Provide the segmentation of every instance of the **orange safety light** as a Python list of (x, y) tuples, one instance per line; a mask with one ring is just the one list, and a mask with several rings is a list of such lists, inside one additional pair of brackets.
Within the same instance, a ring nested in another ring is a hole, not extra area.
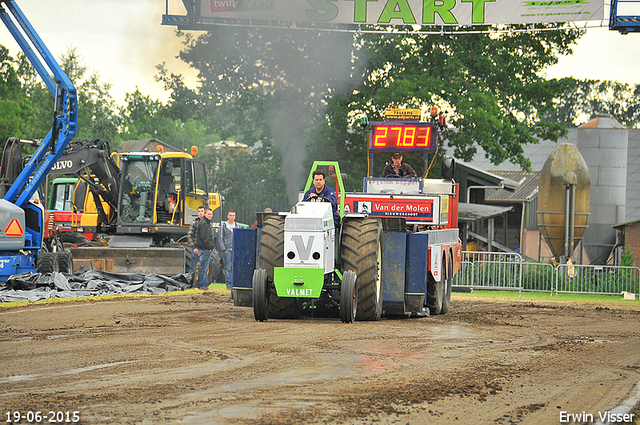
[(156, 147), (158, 153), (163, 153), (164, 149), (163, 150), (163, 146), (159, 145), (158, 144), (157, 149)]
[(191, 154), (192, 156), (196, 156), (198, 154), (198, 150), (197, 146), (191, 146)]
[(5, 230), (5, 234), (6, 236), (15, 237), (21, 237), (24, 233), (24, 232), (18, 220), (17, 219), (13, 219), (9, 224)]
[(438, 114), (438, 108), (436, 106), (432, 106), (431, 109), (430, 114), (432, 118), (435, 118)]

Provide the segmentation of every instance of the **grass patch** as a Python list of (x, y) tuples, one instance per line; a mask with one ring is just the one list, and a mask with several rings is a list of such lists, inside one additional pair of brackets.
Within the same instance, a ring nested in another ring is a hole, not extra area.
[(475, 290), (471, 293), (452, 292), (452, 299), (470, 300), (475, 299), (479, 300), (502, 301), (524, 301), (529, 302), (533, 301), (548, 302), (564, 302), (590, 304), (597, 304), (635, 306), (640, 307), (640, 302), (638, 299), (634, 300), (624, 300), (622, 295), (604, 295), (590, 294), (560, 293), (552, 296), (547, 292), (522, 292), (522, 297), (519, 297), (519, 291), (502, 291), (480, 290)]
[[(105, 301), (121, 299), (128, 299), (171, 296), (197, 294), (205, 292), (203, 290), (195, 288), (191, 288), (181, 291), (173, 291), (158, 295), (150, 294), (140, 294), (136, 293), (126, 294), (116, 294), (85, 297), (69, 298), (52, 298), (36, 301), (16, 301), (0, 303), (0, 310), (33, 305), (39, 305), (60, 304), (70, 302), (86, 302)], [(224, 283), (212, 283), (209, 287), (208, 292), (224, 294), (229, 292)]]

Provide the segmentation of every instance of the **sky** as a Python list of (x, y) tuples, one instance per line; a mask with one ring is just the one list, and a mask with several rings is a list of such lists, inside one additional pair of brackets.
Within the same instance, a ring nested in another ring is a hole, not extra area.
[[(157, 72), (155, 65), (165, 62), (170, 72), (184, 75), (188, 86), (195, 87), (197, 75), (176, 57), (183, 46), (175, 34), (176, 27), (160, 25), (166, 6), (164, 0), (22, 0), (17, 3), (53, 55), (58, 59), (71, 47), (75, 47), (88, 68), (98, 73), (102, 82), (108, 82), (113, 85), (111, 94), (118, 103), (123, 103), (126, 92), (133, 92), (138, 88), (142, 94), (163, 101), (168, 100), (168, 93), (164, 91), (161, 83), (153, 81)], [(640, 33), (623, 35), (609, 29), (605, 27), (589, 29), (574, 48), (574, 55), (560, 58), (559, 63), (547, 70), (547, 77), (552, 78), (571, 76), (581, 79), (613, 80), (630, 84), (640, 84)], [(0, 30), (0, 43), (8, 48), (14, 57), (20, 50), (3, 24)], [(169, 12), (173, 14), (185, 14), (180, 0), (170, 0)], [(591, 21), (590, 26), (601, 23)]]

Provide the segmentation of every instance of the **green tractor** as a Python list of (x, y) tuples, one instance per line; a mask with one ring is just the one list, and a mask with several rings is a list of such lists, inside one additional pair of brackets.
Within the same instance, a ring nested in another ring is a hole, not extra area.
[[(259, 266), (253, 273), (252, 286), (253, 308), (256, 321), (264, 321), (270, 318), (299, 318), (305, 309), (324, 314), (339, 313), (342, 322), (349, 323), (355, 320), (379, 320), (382, 315), (381, 250), (382, 226), (380, 220), (360, 214), (344, 216), (345, 194), (338, 162), (315, 161), (312, 170), (327, 165), (337, 179), (341, 225), (335, 226), (332, 205), (328, 202), (300, 202), (293, 207), (291, 213), (281, 214), (267, 214), (262, 217), (258, 257)], [(311, 187), (312, 178), (310, 174), (305, 190)]]

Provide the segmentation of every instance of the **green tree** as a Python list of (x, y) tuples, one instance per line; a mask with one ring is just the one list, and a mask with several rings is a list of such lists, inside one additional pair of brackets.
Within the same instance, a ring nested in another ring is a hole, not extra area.
[(158, 136), (159, 126), (158, 117), (163, 107), (162, 102), (151, 99), (149, 95), (144, 95), (136, 88), (135, 92), (125, 94), (125, 106), (120, 108), (121, 126), (120, 136), (125, 140), (141, 140), (151, 138), (161, 138)]
[(607, 113), (631, 129), (640, 125), (640, 104), (638, 100), (640, 93), (640, 84), (634, 85), (607, 80), (603, 81), (597, 80), (579, 80), (572, 78), (565, 78), (566, 87), (562, 96), (557, 97), (551, 108), (543, 112), (547, 120), (562, 123), (570, 127), (578, 126), (588, 121), (597, 113)]
[(9, 55), (8, 49), (0, 44), (0, 137), (3, 147), (5, 141), (10, 137), (24, 137), (22, 131), (27, 125), (29, 119), (31, 104), (22, 89), (22, 85), (17, 72), (17, 61)]
[[(309, 130), (323, 114), (325, 97), (328, 89), (337, 90), (350, 75), (353, 38), (352, 34), (309, 31), (290, 31), (278, 29), (218, 27), (196, 38), (185, 37), (186, 47), (180, 57), (199, 71), (198, 104), (197, 116), (223, 139), (232, 139), (252, 146), (257, 142), (270, 142), (282, 157), (281, 167), (289, 196), (292, 202), (304, 182)], [(165, 79), (165, 85), (177, 83), (170, 79)]]
[[(270, 140), (283, 152), (285, 163), (298, 162), (310, 153), (316, 159), (340, 158), (349, 162), (348, 168), (362, 174), (365, 149), (354, 123), (360, 115), (379, 120), (385, 107), (422, 107), (436, 103), (444, 107), (450, 115), (450, 123), (457, 131), (450, 131), (442, 148), (459, 158), (469, 160), (480, 144), (496, 164), (509, 159), (528, 169), (529, 161), (523, 155), (522, 145), (536, 142), (538, 138), (556, 139), (564, 133), (564, 125), (546, 120), (543, 114), (572, 84), (566, 80), (545, 80), (543, 70), (556, 62), (559, 55), (572, 53), (570, 47), (583, 32), (549, 24), (549, 31), (527, 32), (520, 26), (511, 26), (512, 31), (497, 32), (495, 28), (482, 27), (464, 28), (477, 33), (454, 33), (447, 36), (423, 34), (373, 33), (362, 32), (356, 35), (268, 29), (218, 27), (196, 38), (187, 38), (181, 58), (199, 71), (198, 101), (189, 102), (200, 106), (197, 114), (224, 138), (231, 137), (249, 144), (259, 140)], [(165, 81), (181, 88), (180, 96), (185, 95), (178, 76)]]
[[(7, 78), (8, 84), (1, 89), (0, 98), (13, 104), (11, 113), (7, 113), (19, 127), (11, 134), (30, 139), (43, 139), (51, 128), (52, 122), (53, 96), (23, 53), (19, 53), (15, 61), (2, 52), (4, 48), (0, 47), (0, 61), (3, 75)], [(78, 91), (78, 101), (79, 119), (77, 139), (102, 138), (112, 140), (117, 139), (118, 127), (115, 103), (109, 92), (110, 84), (100, 82), (98, 73), (89, 73), (89, 68), (83, 63), (75, 48), (70, 48), (61, 58), (60, 66), (69, 77)]]
[(116, 112), (117, 108), (115, 101), (110, 94), (111, 84), (101, 82), (97, 72), (91, 72), (89, 68), (83, 61), (76, 48), (71, 47), (61, 58), (61, 67), (73, 82), (78, 92), (78, 102), (79, 118), (77, 139), (90, 139), (99, 138), (116, 142), (118, 133), (119, 119)]
[(120, 108), (120, 115), (122, 124), (120, 137), (126, 140), (142, 140), (150, 138), (158, 139), (180, 149), (189, 151), (191, 146), (196, 146), (200, 149), (204, 149), (206, 145), (219, 140), (217, 134), (211, 133), (208, 127), (194, 118), (177, 119), (172, 116), (174, 109), (169, 105), (165, 105), (158, 100), (153, 100), (149, 95), (143, 95), (137, 88), (134, 93), (127, 93), (125, 97), (126, 106)]
[[(531, 163), (523, 154), (522, 145), (537, 142), (538, 137), (555, 140), (565, 133), (562, 124), (547, 121), (540, 113), (562, 94), (569, 84), (564, 80), (545, 80), (542, 73), (545, 68), (557, 62), (558, 55), (571, 53), (570, 45), (581, 35), (580, 31), (563, 28), (556, 31), (454, 34), (447, 36), (420, 34), (362, 34), (356, 43), (358, 47), (354, 55), (363, 83), (353, 91), (348, 108), (353, 117), (366, 114), (371, 119), (380, 119), (386, 107), (420, 107), (435, 104), (446, 110), (451, 128), (456, 128), (445, 136), (448, 153), (464, 160), (470, 160), (475, 153), (478, 145), (483, 147), (494, 164), (498, 164), (508, 159), (528, 169)], [(489, 30), (489, 28), (472, 28), (476, 30)]]
[(209, 165), (209, 177), (214, 185), (213, 189), (224, 197), (225, 201), (224, 210), (236, 210), (238, 222), (250, 224), (255, 220), (255, 213), (269, 207), (276, 211), (288, 208), (289, 203), (285, 193), (285, 184), (280, 174), (279, 165), (282, 159), (278, 152), (268, 142), (255, 147), (251, 151), (243, 150), (232, 153), (220, 150), (207, 152), (204, 157), (205, 162)]

